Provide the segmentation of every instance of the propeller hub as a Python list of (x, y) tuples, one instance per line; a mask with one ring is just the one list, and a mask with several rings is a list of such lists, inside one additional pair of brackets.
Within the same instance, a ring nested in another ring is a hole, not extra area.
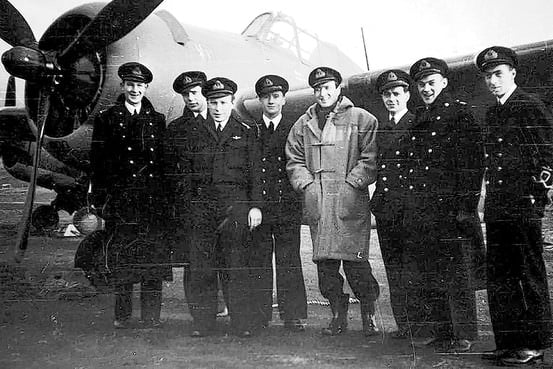
[(60, 74), (60, 72), (51, 61), (50, 63), (43, 52), (23, 46), (17, 46), (5, 52), (2, 56), (2, 62), (9, 73), (14, 76), (29, 81), (40, 81), (50, 76)]

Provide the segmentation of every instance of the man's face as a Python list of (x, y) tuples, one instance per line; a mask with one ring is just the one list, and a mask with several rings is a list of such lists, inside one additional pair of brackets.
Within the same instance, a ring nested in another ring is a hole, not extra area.
[(410, 92), (405, 87), (401, 86), (397, 86), (392, 88), (384, 90), (381, 94), (382, 100), (386, 108), (389, 112), (396, 113), (401, 111), (407, 108), (407, 103), (410, 98)]
[(447, 85), (449, 81), (439, 73), (435, 73), (423, 77), (417, 81), (417, 88), (420, 96), (425, 104), (429, 105), (433, 103)]
[(207, 104), (206, 99), (202, 94), (202, 90), (201, 86), (195, 86), (185, 90), (181, 94), (185, 103), (187, 108), (193, 112), (200, 113), (206, 109)]
[(226, 95), (218, 97), (212, 97), (208, 98), (207, 103), (209, 112), (211, 116), (216, 123), (224, 122), (228, 120), (231, 114), (234, 105), (233, 102), (234, 98), (233, 95)]
[(128, 81), (127, 80), (120, 83), (125, 97), (126, 102), (132, 105), (139, 105), (148, 87), (148, 84), (142, 82)]
[(487, 69), (486, 70), (484, 76), (486, 84), (488, 88), (493, 95), (497, 97), (501, 97), (512, 87), (515, 82), (516, 70), (510, 66), (506, 64), (501, 64)]
[(273, 118), (277, 116), (281, 113), (282, 109), (286, 102), (284, 94), (280, 91), (269, 92), (271, 93), (262, 94), (259, 98), (262, 108), (263, 114), (269, 118)]
[(318, 104), (323, 108), (330, 107), (337, 101), (340, 95), (341, 91), (341, 87), (337, 85), (335, 81), (330, 81), (317, 85), (314, 89), (314, 94)]

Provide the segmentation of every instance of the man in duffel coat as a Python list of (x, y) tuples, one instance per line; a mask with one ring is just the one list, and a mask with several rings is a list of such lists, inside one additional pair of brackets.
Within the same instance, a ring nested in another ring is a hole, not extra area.
[(249, 232), (261, 223), (261, 212), (255, 205), (259, 203), (260, 198), (257, 178), (256, 161), (259, 155), (256, 128), (252, 128), (233, 112), (234, 96), (238, 86), (233, 81), (221, 76), (207, 81), (202, 90), (208, 101), (209, 118), (204, 122), (196, 122), (190, 137), (190, 189), (191, 193), (190, 274), (190, 290), (189, 307), (194, 320), (192, 337), (200, 337), (211, 333), (214, 328), (217, 309), (217, 273), (221, 272), (225, 283), (232, 333), (246, 338), (252, 335), (256, 323), (252, 316), (254, 286), (251, 270), (252, 249), (246, 239)]
[(370, 336), (377, 333), (374, 318), (374, 304), (379, 294), (379, 287), (373, 275), (369, 261), (370, 218), (368, 185), (376, 180), (376, 148), (375, 139), (377, 124), (376, 118), (365, 110), (355, 107), (349, 99), (341, 94), (341, 74), (329, 67), (318, 67), (309, 74), (309, 84), (314, 90), (316, 101), (298, 120), (291, 129), (286, 146), (286, 152), (288, 159), (287, 170), (293, 188), (303, 196), (303, 201), (313, 243), (313, 260), (317, 265), (320, 293), (329, 300), (333, 316), (329, 326), (321, 331), (325, 335), (341, 335), (347, 328), (347, 316), (349, 295), (343, 292), (344, 279), (338, 271), (342, 263), (349, 284), (360, 301), (364, 335)]
[(163, 115), (155, 111), (153, 106), (144, 95), (153, 77), (149, 69), (143, 65), (135, 62), (129, 62), (120, 66), (118, 70), (123, 92), (112, 107), (100, 113), (95, 119), (91, 150), (93, 204), (101, 210), (106, 223), (108, 257), (115, 282), (116, 297), (114, 327), (127, 328), (132, 314), (132, 295), (133, 283), (141, 283), (141, 320), (147, 326), (159, 326), (162, 296), (162, 281), (172, 277), (169, 261), (170, 252), (167, 244), (162, 240), (167, 216), (167, 190), (165, 186), (163, 142), (165, 131), (165, 120)]
[(411, 285), (408, 281), (410, 277), (418, 273), (416, 268), (407, 268), (414, 263), (403, 263), (405, 247), (404, 243), (408, 225), (404, 225), (403, 213), (404, 203), (408, 195), (403, 182), (403, 168), (407, 159), (405, 139), (409, 139), (409, 128), (413, 125), (414, 114), (408, 111), (407, 104), (410, 98), (410, 93), (409, 89), (412, 82), (408, 74), (401, 70), (394, 69), (386, 71), (379, 75), (376, 82), (376, 90), (380, 94), (387, 112), (386, 116), (379, 120), (379, 126), (376, 138), (378, 152), (377, 159), (377, 177), (375, 190), (370, 203), (372, 212), (376, 218), (378, 237), (389, 285), (391, 306), (398, 330), (391, 333), (391, 338), (407, 338), (411, 335), (417, 335), (419, 331), (417, 324), (423, 319), (418, 312), (418, 303), (414, 298), (408, 299), (406, 290)]
[(448, 85), (448, 66), (444, 60), (429, 57), (417, 61), (410, 69), (410, 74), (415, 82), (422, 104), (415, 109), (415, 120), (410, 133), (406, 165), (404, 172), (408, 193), (404, 216), (410, 230), (407, 236), (407, 257), (415, 262), (421, 279), (410, 279), (415, 288), (410, 291), (422, 290), (422, 295), (410, 297), (429, 308), (429, 320), (433, 330), (432, 344), (439, 350), (450, 352), (464, 352), (470, 350), (472, 342), (477, 336), (475, 295), (471, 284), (472, 250), (472, 240), (470, 236), (477, 232), (467, 232), (466, 227), (480, 227), (471, 218), (476, 215), (483, 174), (483, 149), (480, 129), (466, 104), (451, 97), (445, 89)]
[(254, 249), (259, 258), (259, 282), (256, 288), (264, 291), (265, 297), (260, 300), (259, 312), (262, 325), (267, 325), (271, 319), (272, 309), (273, 274), (272, 262), (274, 251), (275, 259), (277, 298), (280, 316), (284, 323), (284, 327), (296, 332), (305, 330), (301, 319), (307, 318), (307, 305), (300, 253), (300, 232), (302, 212), (300, 199), (291, 186), (286, 171), (285, 145), (290, 129), (295, 122), (281, 112), (286, 101), (285, 96), (289, 87), (285, 79), (276, 75), (267, 75), (260, 78), (255, 85), (255, 89), (261, 103), (262, 117), (257, 121), (260, 132), (261, 153), (258, 158), (260, 171), (256, 174), (261, 183), (263, 223), (253, 233)]
[(506, 365), (527, 364), (543, 358), (543, 350), (549, 347), (552, 333), (550, 300), (546, 272), (542, 255), (543, 249), (541, 222), (548, 199), (547, 195), (552, 183), (553, 148), (552, 123), (550, 114), (539, 100), (518, 87), (515, 80), (519, 60), (513, 50), (503, 47), (493, 46), (482, 51), (477, 57), (476, 64), (484, 74), (485, 82), (490, 91), (497, 99), (497, 103), (487, 109), (485, 140), (487, 174), (486, 183), (485, 216), (487, 235), (487, 284), (490, 314), (495, 338), (496, 350), (483, 354), (485, 359), (499, 359)]

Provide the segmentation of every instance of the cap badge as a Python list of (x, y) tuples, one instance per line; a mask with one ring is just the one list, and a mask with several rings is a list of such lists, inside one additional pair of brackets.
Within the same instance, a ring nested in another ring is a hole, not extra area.
[(389, 82), (398, 80), (398, 78), (396, 74), (393, 72), (391, 72), (388, 74), (387, 81), (389, 81)]
[(317, 69), (315, 72), (315, 78), (317, 78), (317, 79), (325, 77), (325, 72), (320, 69)]
[(141, 76), (142, 74), (142, 73), (139, 67), (135, 67), (131, 72), (134, 76), (135, 75)]
[(186, 84), (192, 83), (192, 79), (188, 76), (185, 76), (184, 81)]
[(419, 66), (419, 71), (423, 71), (422, 70), (430, 68), (431, 66), (429, 62), (425, 60), (422, 60)]
[(264, 87), (269, 87), (274, 85), (272, 81), (268, 78), (266, 78), (264, 82)]
[(216, 80), (213, 85), (213, 90), (220, 90), (224, 89), (224, 87), (223, 83), (218, 80)]
[(484, 56), (484, 58), (486, 61), (498, 58), (498, 54), (495, 50), (491, 49), (489, 49)]

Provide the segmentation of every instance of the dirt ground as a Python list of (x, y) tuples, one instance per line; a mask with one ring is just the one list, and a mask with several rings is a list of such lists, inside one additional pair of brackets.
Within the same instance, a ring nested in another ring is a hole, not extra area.
[[(283, 329), (276, 311), (270, 327), (251, 339), (241, 339), (225, 334), (229, 318), (220, 318), (218, 322), (219, 331), (214, 336), (198, 339), (190, 338), (191, 320), (182, 289), (182, 271), (174, 268), (174, 282), (165, 282), (162, 315), (164, 326), (160, 329), (113, 330), (112, 326), (114, 297), (97, 293), (87, 282), (79, 270), (73, 269), (73, 255), (80, 239), (59, 237), (56, 233), (48, 237), (37, 235), (31, 237), (25, 260), (17, 266), (11, 262), (10, 255), (22, 206), (24, 196), (24, 185), (10, 181), (10, 186), (0, 189), (0, 331), (0, 368), (10, 369), (23, 368), (89, 369), (104, 368), (363, 368), (478, 368), (493, 367), (481, 361), (479, 352), (494, 348), (487, 307), (485, 292), (477, 292), (480, 339), (474, 346), (472, 353), (461, 355), (446, 355), (434, 353), (432, 349), (415, 347), (409, 340), (389, 340), (385, 334), (369, 339), (362, 337), (358, 303), (350, 305), (350, 329), (345, 335), (337, 337), (322, 337), (319, 330), (328, 324), (330, 310), (318, 292), (315, 268), (311, 260), (311, 246), (307, 228), (302, 231), (302, 256), (309, 303), (307, 329), (305, 333), (291, 333)], [(378, 324), (383, 331), (393, 330), (395, 326), (391, 312), (385, 274), (375, 232), (373, 230), (371, 262), (382, 291), (378, 304)], [(545, 363), (535, 366), (539, 368), (552, 368), (552, 352), (547, 351)], [(551, 282), (553, 255), (546, 251), (548, 270)], [(37, 201), (47, 201), (51, 193), (40, 189)], [(67, 223), (67, 214), (62, 214), (62, 224)], [(0, 184), (10, 179), (0, 176)], [(548, 220), (547, 233), (551, 228)]]

